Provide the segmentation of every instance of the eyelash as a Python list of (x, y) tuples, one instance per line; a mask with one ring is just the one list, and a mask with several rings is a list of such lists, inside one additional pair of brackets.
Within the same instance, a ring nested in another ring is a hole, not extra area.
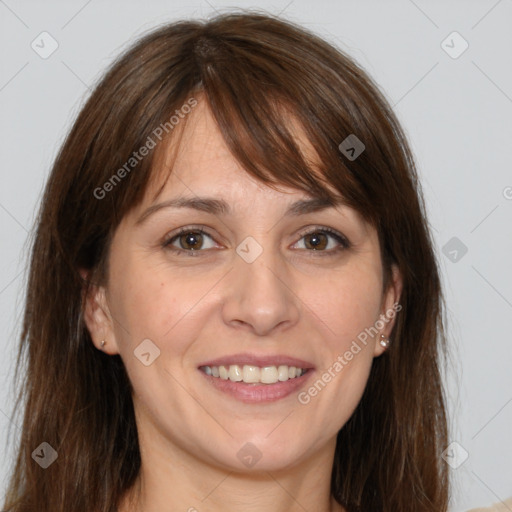
[[(323, 227), (315, 227), (314, 229), (301, 233), (299, 240), (309, 235), (320, 233), (330, 236), (336, 240), (340, 245), (333, 249), (325, 250), (301, 249), (315, 254), (315, 256), (326, 257), (338, 255), (338, 253), (351, 247), (351, 243), (342, 235), (331, 228), (321, 226)], [(167, 236), (162, 243), (162, 248), (169, 250), (179, 255), (184, 255), (192, 257), (198, 257), (200, 253), (209, 250), (188, 250), (182, 249), (172, 246), (172, 242), (184, 234), (193, 233), (204, 235), (214, 240), (212, 236), (202, 229), (190, 226), (181, 228), (179, 231), (171, 236)]]

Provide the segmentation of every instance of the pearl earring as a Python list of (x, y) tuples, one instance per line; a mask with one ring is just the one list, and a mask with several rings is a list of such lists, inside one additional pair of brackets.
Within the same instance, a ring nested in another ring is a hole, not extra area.
[(105, 340), (102, 340), (100, 344), (102, 349), (103, 349), (106, 343)]
[(389, 346), (390, 340), (387, 338), (382, 334), (379, 336), (381, 337), (380, 341), (380, 345), (385, 348), (386, 348)]

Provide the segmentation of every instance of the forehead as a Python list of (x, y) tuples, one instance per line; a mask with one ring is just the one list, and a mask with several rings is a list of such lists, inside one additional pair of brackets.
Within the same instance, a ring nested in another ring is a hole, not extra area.
[[(270, 186), (248, 173), (231, 153), (215, 120), (208, 107), (206, 102), (200, 102), (180, 132), (172, 139), (162, 143), (153, 163), (153, 172), (142, 204), (131, 213), (136, 223), (147, 217), (147, 213), (164, 205), (195, 201), (200, 207), (192, 206), (203, 211), (207, 211), (205, 204), (213, 201), (218, 204), (223, 203), (222, 211), (228, 214), (236, 213), (241, 219), (256, 218), (260, 220), (275, 214), (281, 219), (285, 214), (291, 217), (322, 211), (326, 211), (350, 222), (355, 226), (359, 226), (362, 233), (366, 233), (368, 228), (365, 221), (357, 211), (345, 204), (343, 196), (327, 185), (339, 201), (333, 208), (325, 204), (325, 199), (308, 193), (303, 190), (280, 183)], [(314, 172), (318, 157), (299, 124), (291, 116), (287, 128), (295, 137), (301, 151)]]
[[(155, 155), (152, 176), (146, 196), (154, 199), (169, 190), (183, 190), (188, 187), (191, 194), (216, 190), (222, 190), (226, 193), (235, 186), (247, 191), (264, 190), (268, 194), (276, 197), (285, 193), (300, 196), (308, 196), (303, 191), (283, 185), (276, 186), (276, 191), (246, 172), (230, 151), (206, 101), (200, 99), (197, 105), (179, 131), (169, 140), (163, 141)], [(287, 116), (286, 121), (287, 129), (294, 135), (301, 151), (306, 159), (314, 168), (319, 159), (302, 128), (293, 116)], [(240, 134), (242, 138), (249, 134)]]

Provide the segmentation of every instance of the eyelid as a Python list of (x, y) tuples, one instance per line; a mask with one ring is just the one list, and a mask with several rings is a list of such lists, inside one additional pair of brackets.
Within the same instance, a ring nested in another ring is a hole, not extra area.
[[(302, 249), (317, 255), (331, 255), (336, 253), (340, 250), (346, 250), (352, 246), (351, 242), (340, 232), (330, 227), (318, 225), (309, 226), (300, 230), (297, 235), (300, 238), (292, 245), (294, 245), (304, 237), (310, 234), (317, 233), (323, 233), (335, 239), (341, 245), (333, 249), (319, 251)], [(184, 253), (190, 256), (197, 256), (202, 252), (208, 252), (212, 249), (187, 250), (172, 246), (171, 242), (176, 238), (184, 234), (191, 232), (199, 233), (210, 238), (217, 244), (218, 243), (214, 236), (204, 229), (204, 226), (198, 226), (191, 225), (182, 227), (176, 231), (166, 235), (161, 244), (163, 248), (168, 249), (178, 254)]]
[(322, 232), (334, 237), (340, 240), (337, 241), (348, 247), (352, 246), (347, 237), (338, 231), (334, 229), (327, 226), (316, 225), (314, 226), (305, 228), (298, 233), (301, 238), (309, 234), (317, 233), (318, 232)]
[(184, 234), (192, 232), (195, 233), (199, 233), (208, 237), (217, 244), (218, 243), (214, 236), (209, 233), (204, 228), (204, 226), (194, 225), (188, 225), (180, 228), (176, 231), (171, 232), (165, 235), (161, 243), (162, 247), (167, 248), (171, 247), (173, 249), (177, 252), (193, 253), (195, 255), (200, 252), (205, 252), (205, 250), (187, 250), (172, 246), (171, 244), (174, 239)]
[(315, 256), (324, 256), (326, 257), (338, 254), (340, 252), (351, 248), (352, 244), (345, 235), (334, 229), (326, 226), (317, 225), (305, 228), (299, 232), (299, 241), (304, 237), (310, 234), (319, 233), (323, 233), (335, 239), (340, 246), (327, 250), (308, 250), (307, 252), (311, 253)]

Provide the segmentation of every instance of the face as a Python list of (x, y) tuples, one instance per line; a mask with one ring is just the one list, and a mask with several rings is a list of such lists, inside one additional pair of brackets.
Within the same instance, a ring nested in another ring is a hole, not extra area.
[[(155, 179), (142, 204), (124, 218), (112, 239), (109, 281), (88, 298), (86, 321), (95, 344), (107, 339), (104, 351), (121, 356), (131, 380), (139, 434), (158, 436), (163, 450), (183, 454), (224, 468), (251, 471), (253, 458), (258, 469), (269, 470), (291, 467), (334, 445), (337, 432), (351, 416), (365, 387), (373, 360), (383, 352), (376, 330), (388, 336), (394, 321), (388, 315), (401, 290), (398, 276), (384, 294), (381, 258), (376, 230), (347, 206), (312, 208), (309, 195), (292, 188), (272, 189), (249, 176), (231, 156), (205, 104), (200, 102), (189, 119), (173, 169), (158, 197), (153, 197), (162, 184)], [(301, 147), (309, 154), (312, 150), (304, 139)], [(154, 164), (165, 168), (165, 156)]]

